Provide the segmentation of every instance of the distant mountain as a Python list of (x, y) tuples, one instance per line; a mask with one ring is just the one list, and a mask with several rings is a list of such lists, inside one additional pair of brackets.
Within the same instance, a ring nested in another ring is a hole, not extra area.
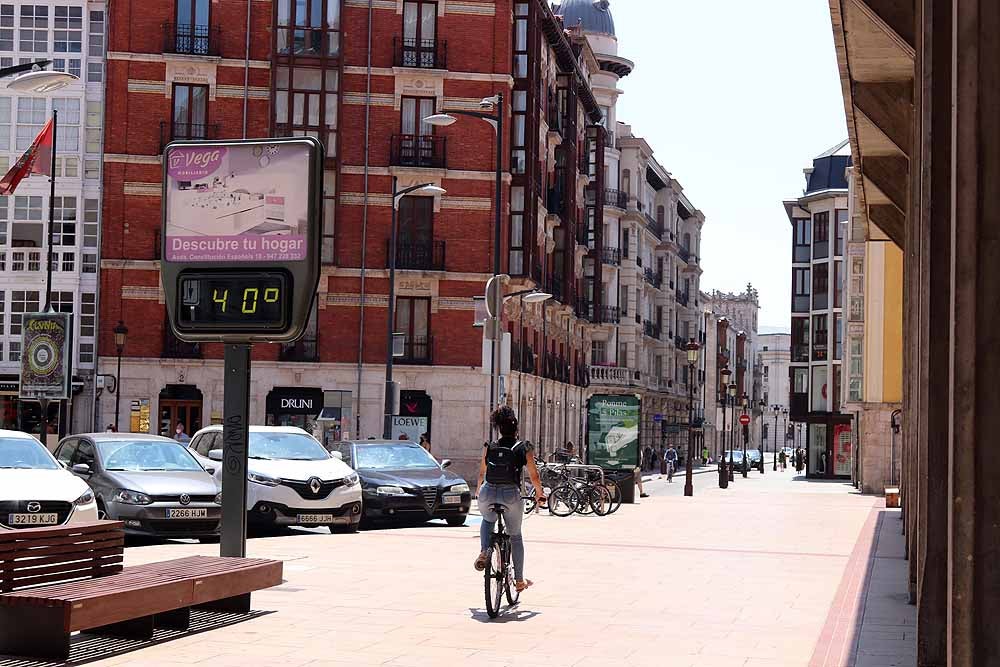
[(761, 325), (758, 330), (758, 334), (789, 334), (789, 326), (773, 326)]

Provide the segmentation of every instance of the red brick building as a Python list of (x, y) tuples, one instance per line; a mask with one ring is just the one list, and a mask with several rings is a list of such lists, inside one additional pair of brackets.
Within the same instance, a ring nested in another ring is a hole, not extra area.
[[(436, 110), (478, 109), (481, 99), (502, 92), (508, 113), (504, 141), (503, 269), (520, 285), (541, 285), (557, 297), (545, 310), (550, 326), (543, 326), (538, 311), (510, 326), (517, 342), (514, 366), (556, 382), (577, 412), (562, 414), (560, 437), (579, 437), (589, 343), (585, 327), (597, 292), (588, 288), (582, 258), (602, 246), (586, 235), (600, 234), (603, 117), (589, 89), (585, 39), (566, 33), (544, 0), (397, 0), (247, 0), (180, 0), (175, 4), (125, 0), (110, 7), (104, 190), (100, 361), (103, 372), (115, 372), (114, 328), (120, 319), (129, 329), (122, 368), (122, 428), (167, 433), (179, 420), (189, 432), (222, 418), (222, 346), (184, 344), (172, 336), (167, 323), (158, 271), (162, 148), (175, 137), (212, 139), (312, 134), (326, 145), (323, 269), (314, 317), (307, 336), (293, 345), (255, 345), (251, 408), (253, 423), (296, 423), (329, 438), (381, 435), (387, 306), (388, 246), (392, 176), (404, 187), (429, 181), (448, 191), (441, 197), (409, 196), (401, 200), (395, 331), (405, 334), (405, 356), (395, 364), (410, 436), (430, 431), (435, 453), (472, 466), (486, 429), (489, 378), (481, 373), (482, 334), (474, 326), (474, 302), (492, 271), (495, 134), (491, 126), (468, 117), (445, 129), (421, 121)], [(101, 420), (113, 413), (113, 397), (104, 396)], [(528, 346), (549, 355), (519, 353)]]

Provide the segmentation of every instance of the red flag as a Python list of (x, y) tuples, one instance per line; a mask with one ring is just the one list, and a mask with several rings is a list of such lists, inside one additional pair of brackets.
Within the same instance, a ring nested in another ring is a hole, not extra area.
[(53, 143), (53, 121), (50, 119), (29, 148), (18, 160), (15, 164), (0, 181), (0, 195), (11, 195), (22, 180), (30, 173), (42, 174), (51, 176), (51, 163)]

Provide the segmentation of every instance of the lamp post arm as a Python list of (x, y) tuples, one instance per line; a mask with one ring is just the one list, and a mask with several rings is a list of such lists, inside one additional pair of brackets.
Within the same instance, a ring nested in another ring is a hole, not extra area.
[(450, 115), (457, 115), (476, 118), (494, 123), (498, 122), (499, 116), (494, 114), (464, 110), (443, 109), (438, 113)]

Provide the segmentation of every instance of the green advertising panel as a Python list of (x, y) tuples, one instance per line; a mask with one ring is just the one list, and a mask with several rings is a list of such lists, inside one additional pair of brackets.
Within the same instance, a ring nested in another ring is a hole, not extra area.
[(588, 409), (588, 462), (592, 465), (598, 465), (607, 469), (630, 469), (638, 465), (639, 455), (639, 428), (641, 405), (640, 400), (637, 396), (607, 395), (596, 395), (590, 398)]

